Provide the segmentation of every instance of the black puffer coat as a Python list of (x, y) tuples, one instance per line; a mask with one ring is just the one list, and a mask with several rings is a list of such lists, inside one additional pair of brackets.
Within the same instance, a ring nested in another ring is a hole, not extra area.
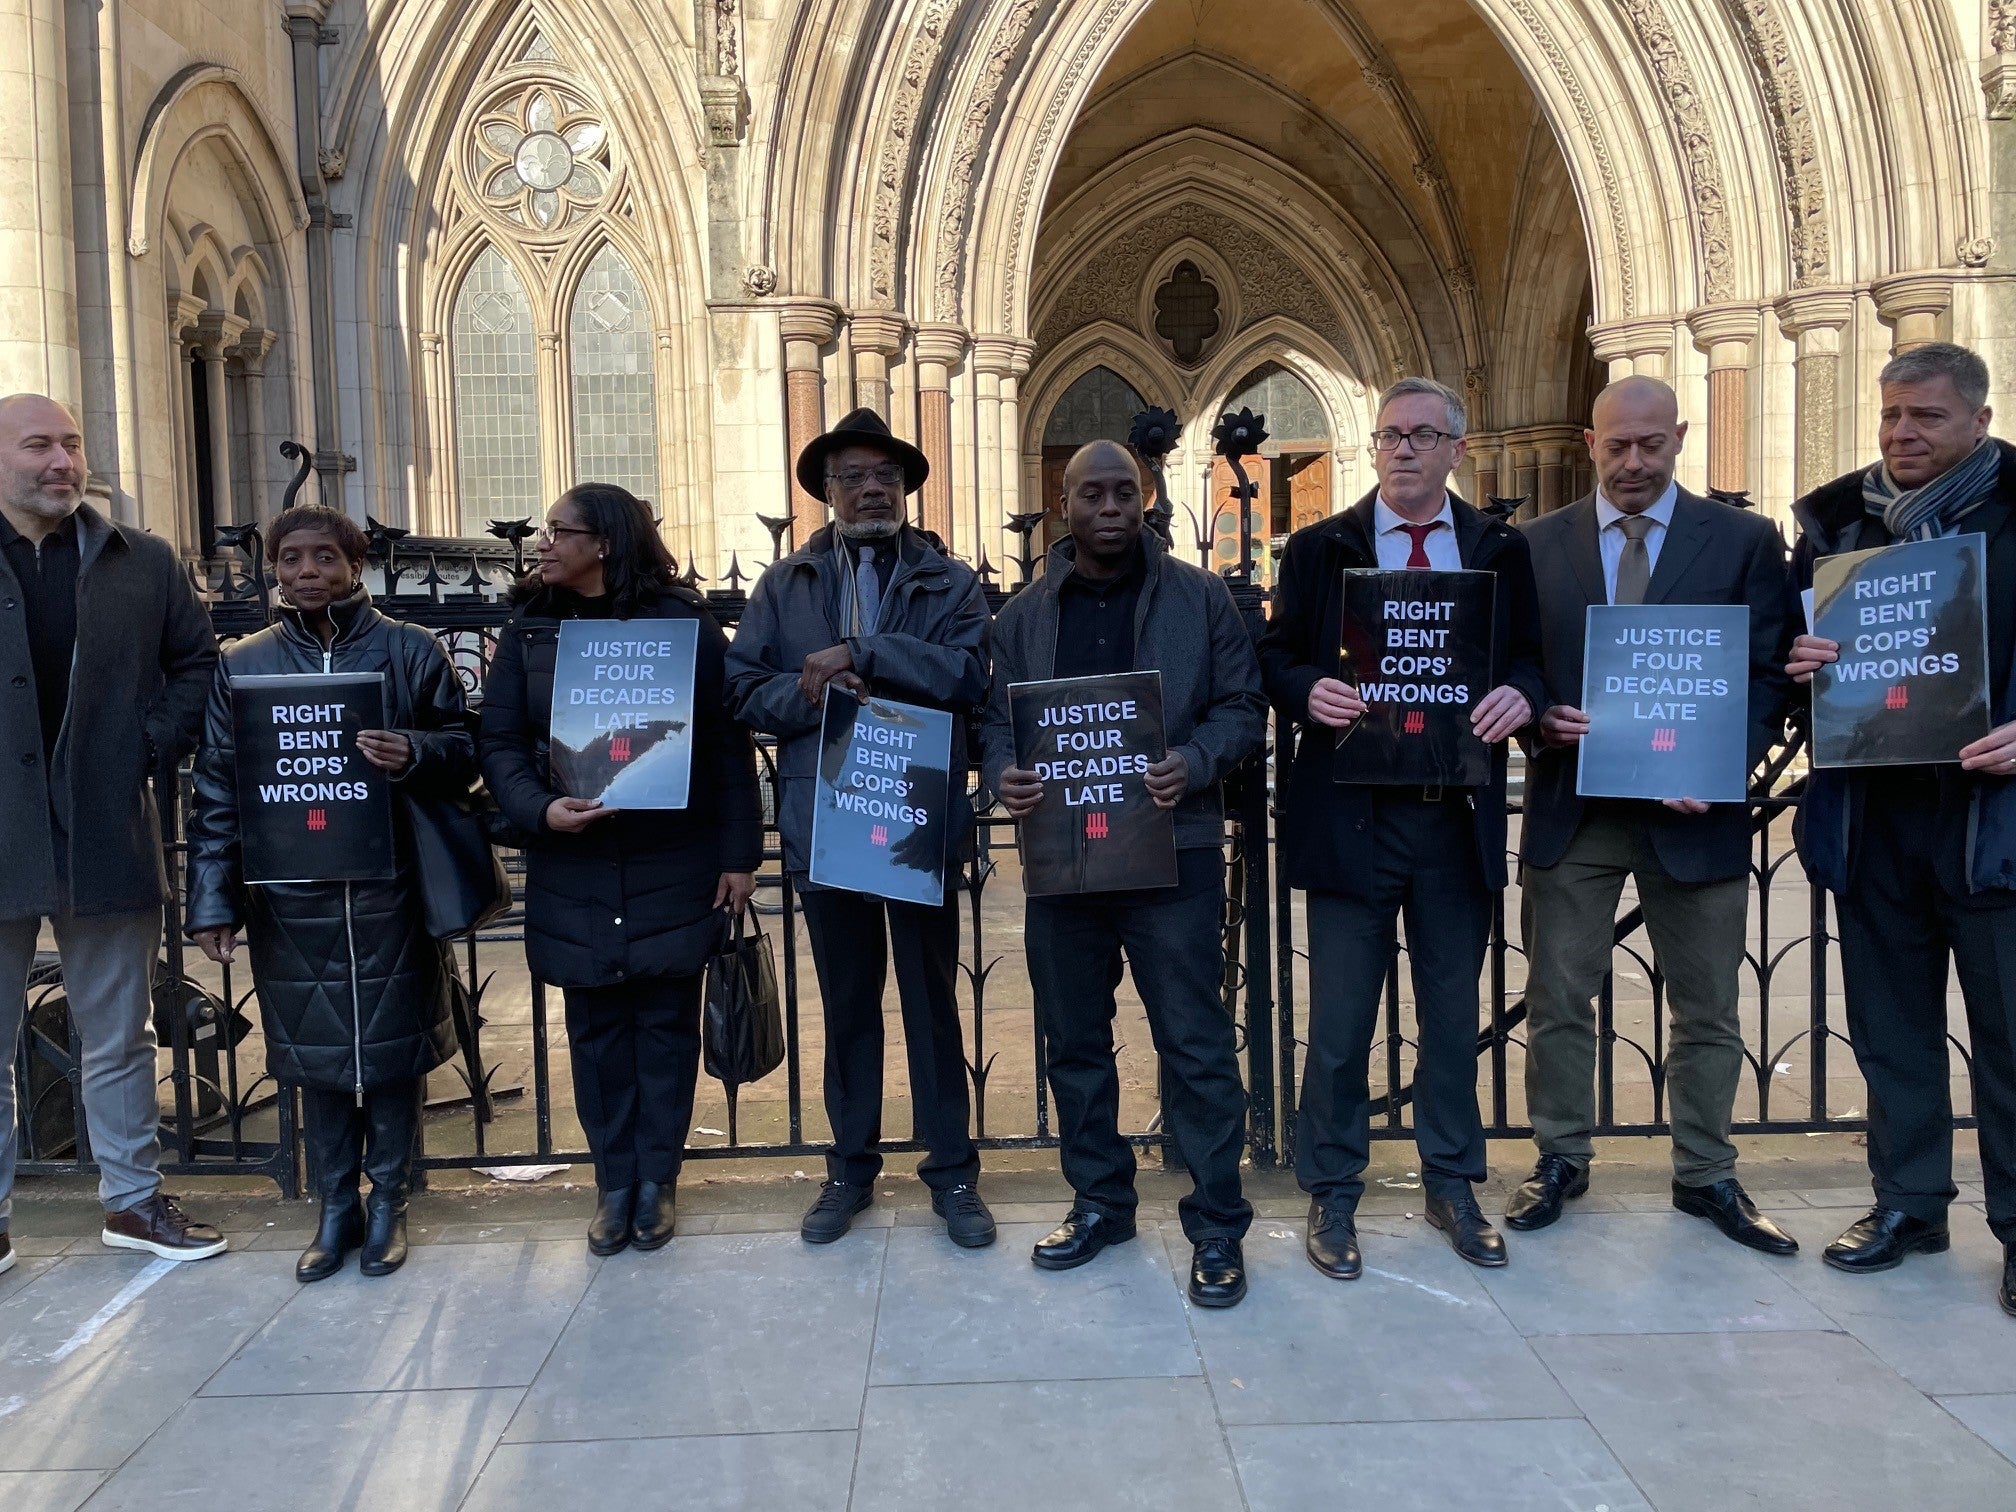
[(346, 1091), (412, 1081), (454, 1054), (452, 961), (426, 930), (402, 804), (394, 803), (398, 874), (391, 882), (246, 885), (242, 882), (230, 685), (233, 676), (376, 671), (386, 674), (389, 723), (412, 742), (415, 760), (396, 783), (459, 792), (475, 775), (473, 739), (460, 680), (434, 635), (379, 614), (361, 591), (331, 609), (339, 630), (328, 651), (295, 611), (283, 607), (278, 624), (225, 648), (210, 697), (189, 822), (186, 930), (244, 924), (267, 1041), (269, 1070), (281, 1082)]
[(503, 814), (533, 838), (527, 849), (525, 939), (530, 970), (541, 980), (559, 987), (601, 986), (641, 977), (697, 975), (722, 937), (723, 918), (713, 905), (722, 872), (754, 872), (762, 860), (762, 818), (753, 747), (748, 730), (728, 716), (724, 693), (725, 636), (698, 596), (681, 589), (643, 599), (632, 618), (698, 618), (694, 744), (689, 805), (685, 810), (620, 812), (572, 835), (554, 832), (545, 823), (546, 808), (561, 795), (548, 776), (548, 741), (559, 628), (564, 619), (607, 617), (608, 599), (589, 600), (566, 590), (542, 589), (522, 605), (498, 638), (481, 705), (480, 752), (485, 781)]

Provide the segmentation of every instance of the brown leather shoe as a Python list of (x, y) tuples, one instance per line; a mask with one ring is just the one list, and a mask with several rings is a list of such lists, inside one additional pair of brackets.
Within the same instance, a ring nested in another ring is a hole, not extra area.
[(16, 1260), (7, 1231), (0, 1229), (0, 1274), (3, 1274), (14, 1266)]
[(169, 1261), (186, 1261), (208, 1258), (224, 1251), (228, 1242), (216, 1228), (190, 1220), (178, 1207), (174, 1198), (158, 1192), (131, 1208), (106, 1214), (101, 1240), (106, 1246), (146, 1252)]

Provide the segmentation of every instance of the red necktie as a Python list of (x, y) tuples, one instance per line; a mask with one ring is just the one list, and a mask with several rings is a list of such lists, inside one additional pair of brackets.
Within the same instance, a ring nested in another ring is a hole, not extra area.
[(1399, 528), (1407, 534), (1411, 541), (1411, 552), (1405, 567), (1409, 570), (1427, 570), (1431, 568), (1431, 563), (1426, 551), (1427, 537), (1440, 526), (1441, 522), (1436, 520), (1423, 524), (1401, 523)]

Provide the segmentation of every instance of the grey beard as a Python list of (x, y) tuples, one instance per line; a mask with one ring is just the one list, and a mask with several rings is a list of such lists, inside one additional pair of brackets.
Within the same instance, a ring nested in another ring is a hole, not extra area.
[(23, 498), (8, 498), (10, 506), (33, 518), (56, 524), (68, 519), (83, 503), (83, 489), (73, 488), (67, 501), (59, 501), (51, 498), (40, 488), (32, 490)]
[(892, 539), (900, 532), (901, 522), (893, 520), (877, 520), (848, 523), (836, 523), (836, 528), (841, 536), (847, 540), (859, 542), (872, 542)]

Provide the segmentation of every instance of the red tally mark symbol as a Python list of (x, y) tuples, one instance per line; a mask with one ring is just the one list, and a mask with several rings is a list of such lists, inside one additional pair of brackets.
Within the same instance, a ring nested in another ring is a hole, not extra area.
[(307, 829), (312, 832), (319, 833), (327, 829), (328, 821), (326, 809), (314, 808), (307, 811), (306, 822)]
[(1406, 713), (1403, 724), (1404, 733), (1411, 735), (1417, 735), (1425, 732), (1425, 712), (1421, 710), (1411, 710)]
[(1677, 728), (1657, 728), (1653, 733), (1651, 745), (1654, 751), (1664, 753), (1672, 752), (1677, 746)]
[(610, 749), (610, 760), (619, 763), (628, 762), (632, 756), (632, 746), (630, 736), (616, 736), (611, 738)]
[(1108, 813), (1102, 812), (1087, 813), (1085, 832), (1089, 840), (1103, 840), (1109, 837), (1109, 822)]
[(871, 827), (870, 838), (871, 844), (878, 847), (886, 847), (889, 843), (889, 839), (887, 826), (883, 824), (876, 824)]
[(1907, 684), (1897, 684), (1886, 689), (1885, 708), (1892, 711), (1906, 709), (1909, 701), (1909, 689)]

